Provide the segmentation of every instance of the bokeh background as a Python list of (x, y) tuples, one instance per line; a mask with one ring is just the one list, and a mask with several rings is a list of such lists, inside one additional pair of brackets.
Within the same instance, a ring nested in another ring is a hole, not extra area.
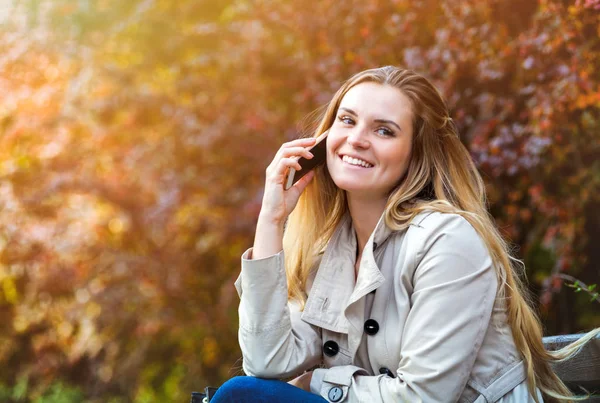
[(362, 69), (385, 65), (405, 66), (430, 77), (446, 96), (465, 145), (469, 148), (487, 182), (490, 209), (506, 237), (515, 245), (515, 254), (524, 260), (534, 303), (544, 322), (546, 335), (573, 333), (600, 326), (600, 299), (595, 288), (600, 272), (600, 1), (522, 0), (302, 0), (0, 0), (0, 402), (185, 402), (191, 391), (218, 384), (242, 371), (237, 336), (237, 297), (233, 286), (242, 252), (252, 244), (254, 227), (260, 207), (265, 169), (281, 143), (298, 136), (304, 117), (327, 102), (343, 81)]

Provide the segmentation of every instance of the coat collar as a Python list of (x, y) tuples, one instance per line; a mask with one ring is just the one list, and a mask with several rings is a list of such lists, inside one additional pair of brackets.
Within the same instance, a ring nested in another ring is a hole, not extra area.
[(362, 327), (362, 318), (357, 318), (352, 315), (347, 315), (347, 310), (364, 296), (379, 287), (385, 280), (374, 258), (374, 250), (383, 244), (393, 232), (385, 223), (385, 213), (381, 216), (375, 229), (369, 238), (362, 255), (358, 279), (354, 280), (354, 265), (356, 253), (356, 238), (350, 215), (346, 213), (334, 233), (327, 246), (317, 272), (308, 297), (302, 317), (305, 322), (339, 333), (348, 333), (350, 327)]

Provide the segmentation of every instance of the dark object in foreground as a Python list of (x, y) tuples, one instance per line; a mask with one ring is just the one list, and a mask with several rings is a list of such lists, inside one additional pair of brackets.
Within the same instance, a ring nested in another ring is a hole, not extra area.
[[(600, 403), (600, 335), (586, 344), (577, 355), (566, 361), (555, 364), (554, 369), (560, 378), (574, 393), (579, 394), (592, 393), (593, 397), (584, 401), (588, 403)], [(544, 337), (543, 342), (546, 350), (551, 351), (557, 350), (566, 346), (580, 339), (585, 334), (577, 334), (573, 335), (568, 335)], [(209, 403), (218, 388), (206, 387), (204, 393), (196, 392), (192, 392), (191, 403)]]
[[(594, 396), (584, 401), (588, 403), (600, 403), (600, 337), (598, 336), (586, 343), (579, 353), (569, 360), (555, 364), (553, 368), (562, 381), (575, 393), (579, 395), (589, 393)], [(543, 342), (546, 350), (551, 351), (557, 350), (566, 346), (580, 339), (585, 334), (577, 334), (573, 335), (567, 335), (544, 337)]]
[(191, 395), (191, 399), (190, 403), (208, 403), (212, 398), (216, 392), (218, 388), (209, 387), (205, 387), (204, 392), (205, 393), (196, 392), (192, 392)]

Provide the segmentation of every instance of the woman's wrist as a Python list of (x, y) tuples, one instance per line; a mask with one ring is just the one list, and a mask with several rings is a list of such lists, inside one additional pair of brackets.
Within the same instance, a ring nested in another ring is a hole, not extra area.
[(261, 211), (259, 215), (257, 223), (257, 227), (261, 224), (266, 227), (281, 228), (282, 232), (285, 224), (285, 218), (281, 218), (270, 213)]
[(252, 255), (252, 259), (258, 259), (267, 257), (278, 253), (282, 250), (283, 241), (284, 223), (270, 217), (261, 214), (259, 217), (256, 228), (256, 233)]

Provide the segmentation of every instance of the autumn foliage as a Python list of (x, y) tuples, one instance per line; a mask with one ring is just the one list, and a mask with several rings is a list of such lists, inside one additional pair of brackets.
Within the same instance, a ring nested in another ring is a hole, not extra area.
[(600, 325), (599, 307), (586, 292), (576, 293), (564, 285), (568, 274), (588, 285), (599, 281), (600, 207), (600, 1), (459, 0), (331, 1), (157, 0), (9, 0), (0, 7), (0, 402), (186, 402), (190, 391), (220, 383), (241, 371), (237, 334), (237, 296), (233, 287), (242, 252), (251, 245), (261, 197), (265, 169), (281, 143), (297, 136), (302, 118), (328, 101), (341, 82), (362, 69), (390, 64), (411, 68), (431, 78), (447, 98), (464, 143), (469, 148), (486, 180), (492, 214), (527, 266), (526, 274), (548, 334), (572, 333)]

